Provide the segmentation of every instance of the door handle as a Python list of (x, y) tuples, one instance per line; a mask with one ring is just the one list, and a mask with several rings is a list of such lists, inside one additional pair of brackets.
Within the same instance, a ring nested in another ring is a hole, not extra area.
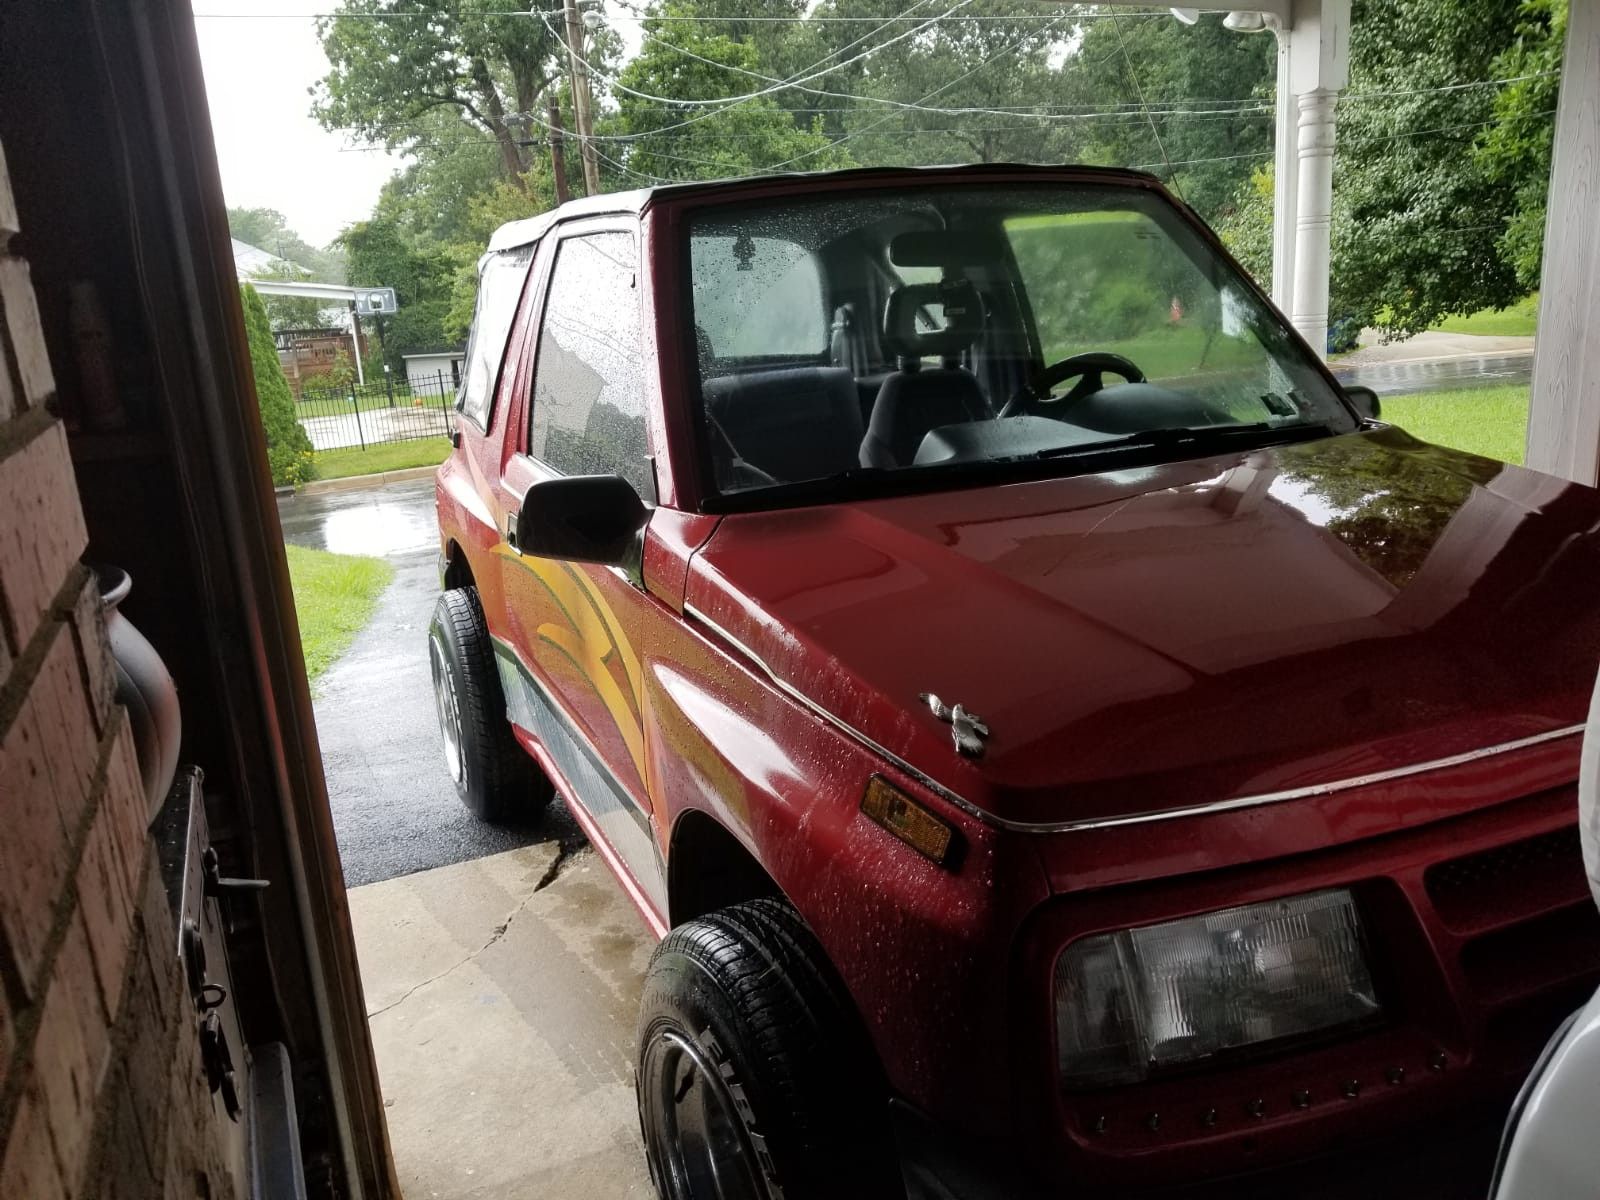
[(517, 543), (516, 530), (520, 511), (512, 510), (505, 513), (505, 522), (504, 537), (507, 544), (512, 550), (517, 550)]

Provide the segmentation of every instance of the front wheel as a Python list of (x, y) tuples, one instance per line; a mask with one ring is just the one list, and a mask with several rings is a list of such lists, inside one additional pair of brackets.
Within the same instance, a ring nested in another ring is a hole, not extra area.
[(658, 947), (645, 978), (640, 1018), (636, 1085), (641, 1127), (653, 1182), (662, 1200), (864, 1200), (902, 1196), (892, 1154), (885, 1092), (871, 1067), (870, 1050), (851, 1017), (820, 947), (793, 909), (779, 900), (763, 899), (735, 905), (673, 929)]
[(534, 816), (551, 798), (553, 787), (514, 739), (508, 719), (492, 646), (475, 586), (444, 591), (438, 600), (429, 629), (428, 654), (447, 768), (464, 805), (479, 818), (495, 822)]

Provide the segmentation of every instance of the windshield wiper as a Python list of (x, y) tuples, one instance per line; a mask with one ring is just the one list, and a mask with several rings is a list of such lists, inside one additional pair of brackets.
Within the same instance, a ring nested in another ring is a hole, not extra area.
[(1236, 425), (1160, 428), (1100, 441), (1079, 443), (1038, 452), (1038, 458), (1085, 457), (1138, 448), (1211, 450), (1230, 448), (1241, 442), (1265, 445), (1304, 440), (1332, 435), (1329, 425), (1318, 423), (1282, 425), (1270, 421)]

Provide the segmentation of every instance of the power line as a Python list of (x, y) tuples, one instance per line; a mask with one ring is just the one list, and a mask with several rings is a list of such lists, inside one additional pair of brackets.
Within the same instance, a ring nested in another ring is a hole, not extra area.
[[(969, 78), (1014, 50), (1026, 40), (1025, 36), (987, 58), (963, 74), (920, 97), (916, 104), (921, 105)], [(853, 131), (830, 143), (828, 147), (815, 149), (790, 158), (766, 169), (768, 173), (813, 157), (884, 124), (896, 114), (889, 113), (859, 130)]]
[[(1133, 87), (1140, 109), (1144, 112), (1151, 132), (1163, 161), (1167, 166), (1168, 174), (1172, 174), (1172, 165), (1154, 120), (1147, 105), (1130, 57), (1127, 48), (1121, 24), (1114, 20), (1113, 25), (1126, 74)], [(1183, 199), (1175, 177), (1172, 181), (1174, 189), (1178, 191), (1179, 198)]]
[(956, 4), (944, 14), (928, 19), (915, 27), (861, 53), (827, 68), (786, 81), (775, 81), (774, 86), (741, 96), (707, 100), (677, 98), (657, 96), (631, 88), (618, 79), (586, 63), (588, 70), (607, 82), (614, 90), (646, 100), (683, 107), (724, 107), (749, 101), (790, 89), (868, 58), (937, 24), (941, 18), (971, 4), (974, 0), (959, 0)]

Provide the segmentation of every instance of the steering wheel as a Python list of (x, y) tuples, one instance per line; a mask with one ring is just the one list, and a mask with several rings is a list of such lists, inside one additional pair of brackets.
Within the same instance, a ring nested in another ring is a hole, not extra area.
[[(1145, 383), (1145, 375), (1132, 361), (1118, 354), (1107, 352), (1088, 352), (1071, 356), (1042, 369), (1010, 397), (998, 415), (1002, 418), (1023, 413), (1041, 403), (1071, 404), (1104, 388), (1104, 373), (1109, 371), (1121, 376), (1129, 383)], [(1055, 386), (1073, 377), (1082, 377), (1060, 400), (1052, 400), (1050, 393)]]

